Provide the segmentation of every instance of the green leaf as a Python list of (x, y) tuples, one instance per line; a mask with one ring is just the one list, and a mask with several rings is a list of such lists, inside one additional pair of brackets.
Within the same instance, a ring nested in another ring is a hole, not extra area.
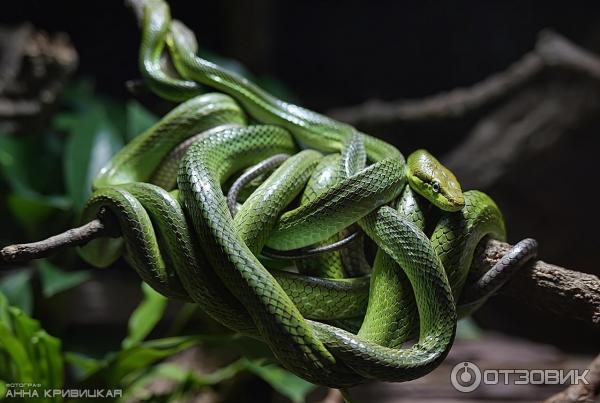
[(196, 384), (201, 385), (214, 385), (216, 384), (232, 378), (240, 372), (247, 369), (247, 364), (248, 360), (246, 358), (242, 358), (228, 365), (210, 373), (205, 375), (201, 375), (196, 372), (192, 378)]
[(67, 192), (77, 209), (81, 209), (91, 192), (92, 183), (94, 178), (99, 171), (108, 161), (123, 145), (122, 138), (109, 122), (107, 113), (102, 106), (96, 105), (79, 117), (74, 125), (68, 142), (64, 159)]
[(64, 383), (64, 360), (62, 350), (62, 344), (59, 339), (48, 334), (41, 328), (35, 335), (40, 342), (38, 344), (38, 358), (46, 363), (47, 371), (45, 377), (47, 385), (51, 385), (55, 388), (61, 388)]
[[(175, 364), (169, 363), (164, 363), (151, 367), (148, 372), (137, 378), (125, 388), (126, 392), (123, 401), (149, 401), (156, 394), (148, 388), (148, 385), (158, 380), (167, 379), (175, 381), (180, 385), (185, 383), (193, 374), (192, 371), (183, 368)], [(167, 393), (172, 397), (172, 389)]]
[(74, 352), (65, 352), (65, 361), (73, 367), (74, 373), (74, 378), (79, 381), (86, 379), (106, 366), (106, 362), (105, 361), (86, 356), (82, 354)]
[(69, 200), (63, 197), (57, 196), (45, 196), (32, 192), (30, 193), (12, 193), (8, 196), (7, 205), (10, 212), (28, 232), (33, 232), (39, 226), (41, 222), (54, 214), (58, 211), (67, 211), (70, 206)]
[(12, 321), (10, 317), (9, 304), (7, 299), (5, 295), (0, 290), (0, 323), (5, 323), (8, 327), (8, 328), (12, 330)]
[(5, 295), (10, 305), (18, 307), (24, 312), (29, 315), (31, 314), (33, 306), (33, 299), (30, 281), (31, 275), (29, 271), (20, 270), (5, 277), (0, 281), (0, 292)]
[[(40, 364), (35, 358), (35, 352), (34, 339), (34, 335), (40, 328), (39, 322), (29, 317), (16, 307), (10, 307), (9, 310), (12, 318), (13, 326), (13, 333), (15, 337), (21, 341), (30, 360), (35, 363)], [(40, 375), (38, 372), (39, 367), (37, 364), (34, 368), (34, 374), (36, 377)]]
[(19, 373), (15, 374), (18, 378), (6, 380), (19, 380), (25, 382), (30, 382), (34, 380), (35, 375), (34, 367), (31, 362), (23, 343), (16, 337), (12, 333), (6, 324), (0, 322), (0, 349), (4, 349), (6, 353), (8, 353), (18, 372)]
[(108, 357), (107, 361), (108, 365), (104, 372), (110, 384), (114, 385), (121, 384), (126, 376), (136, 371), (142, 370), (157, 361), (175, 354), (200, 343), (204, 340), (201, 336), (189, 336), (187, 337), (178, 337), (159, 339), (140, 343), (130, 348), (122, 350)]
[(0, 293), (0, 358), (4, 361), (0, 361), (0, 378), (11, 381), (28, 382), (36, 382), (50, 388), (59, 388), (63, 386), (64, 368), (60, 340), (46, 333), (41, 327), (39, 322), (31, 318), (19, 309), (15, 307), (7, 307), (7, 301)]
[(54, 265), (46, 260), (39, 260), (37, 263), (41, 281), (43, 295), (47, 298), (51, 297), (56, 294), (71, 288), (75, 287), (88, 280), (92, 277), (92, 273), (89, 271), (79, 271), (75, 272), (69, 271), (65, 271)]
[(183, 330), (188, 323), (194, 316), (194, 314), (199, 310), (199, 305), (194, 303), (183, 303), (175, 316), (171, 322), (170, 326), (166, 332), (165, 336), (175, 336), (182, 333)]
[(49, 132), (34, 136), (24, 136), (16, 137), (0, 136), (0, 177), (4, 177), (6, 186), (9, 190), (6, 196), (2, 198), (5, 203), (11, 219), (22, 228), (31, 236), (40, 236), (38, 232), (42, 222), (59, 212), (64, 213), (70, 209), (70, 200), (63, 196), (48, 196), (44, 194), (55, 194), (64, 192), (62, 184), (62, 173), (60, 169), (60, 162), (61, 145), (55, 143), (60, 142), (55, 134)]
[(239, 373), (246, 370), (246, 359), (241, 359), (232, 363), (209, 374), (203, 375), (192, 369), (185, 368), (173, 363), (162, 363), (150, 368), (147, 373), (139, 377), (133, 382), (127, 385), (124, 400), (149, 400), (152, 396), (152, 392), (148, 390), (148, 385), (153, 382), (160, 379), (167, 379), (175, 381), (179, 384), (173, 389), (186, 389), (181, 386), (188, 385), (188, 391), (193, 393), (232, 378)]
[(96, 95), (94, 90), (95, 84), (93, 79), (88, 77), (76, 80), (69, 81), (65, 87), (63, 94), (64, 104), (72, 109), (77, 113), (78, 113), (89, 108), (96, 103)]
[(10, 136), (0, 135), (0, 176), (3, 176), (10, 189), (14, 192), (23, 195), (62, 194), (64, 190), (62, 184), (62, 170), (60, 164), (63, 151), (63, 138), (56, 132), (48, 130), (34, 135)]
[(118, 133), (122, 141), (124, 141), (126, 136), (125, 136), (127, 129), (127, 113), (125, 104), (121, 102), (118, 102), (113, 99), (109, 97), (104, 97), (96, 97), (96, 101), (103, 107), (106, 112), (107, 120), (110, 125), (116, 133)]
[(7, 390), (6, 383), (1, 380), (0, 381), (0, 399), (5, 397)]
[(275, 364), (264, 364), (260, 361), (252, 361), (248, 360), (245, 367), (251, 372), (260, 377), (272, 386), (278, 392), (290, 399), (295, 403), (300, 403), (305, 401), (306, 395), (316, 388), (316, 385), (310, 383)]
[(48, 387), (59, 388), (63, 385), (64, 367), (60, 340), (46, 333), (41, 327), (39, 322), (31, 318), (17, 308), (11, 306), (10, 310), (13, 320), (14, 334), (21, 342), (25, 348), (30, 362), (33, 362), (34, 378), (38, 383), (46, 385)]
[(122, 343), (122, 348), (129, 348), (143, 340), (152, 330), (160, 320), (166, 308), (168, 300), (163, 296), (155, 291), (146, 283), (142, 283), (143, 299), (129, 318), (128, 327), (128, 334)]
[(23, 142), (18, 142), (16, 138), (8, 135), (0, 135), (0, 172), (12, 189), (23, 193), (32, 191), (28, 183), (26, 161), (22, 158), (24, 154), (24, 146)]
[(136, 101), (129, 101), (126, 106), (126, 140), (130, 141), (150, 127), (158, 121), (158, 118), (151, 113)]

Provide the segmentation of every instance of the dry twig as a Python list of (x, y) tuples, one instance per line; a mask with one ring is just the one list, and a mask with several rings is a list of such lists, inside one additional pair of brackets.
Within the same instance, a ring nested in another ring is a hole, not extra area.
[(93, 239), (107, 235), (107, 230), (103, 222), (99, 219), (94, 220), (77, 228), (70, 229), (60, 234), (53, 236), (41, 241), (31, 243), (10, 245), (5, 247), (0, 250), (0, 264), (23, 262), (48, 256), (64, 248), (83, 245)]

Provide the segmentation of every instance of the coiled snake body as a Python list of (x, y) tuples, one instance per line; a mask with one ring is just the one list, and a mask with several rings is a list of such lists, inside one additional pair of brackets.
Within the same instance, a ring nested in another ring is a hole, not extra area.
[[(117, 222), (122, 237), (97, 239), (81, 249), (82, 256), (95, 266), (108, 266), (122, 253), (143, 279), (163, 295), (199, 303), (206, 312), (232, 330), (264, 340), (282, 365), (311, 382), (334, 387), (347, 387), (369, 380), (404, 381), (423, 376), (442, 361), (453, 342), (457, 317), (457, 301), (465, 284), (476, 245), (486, 234), (504, 240), (504, 223), (495, 202), (478, 190), (463, 193), (454, 175), (423, 149), (407, 159), (393, 146), (319, 114), (276, 99), (248, 81), (196, 56), (195, 37), (179, 21), (171, 21), (167, 5), (160, 0), (147, 1), (139, 64), (149, 86), (159, 95), (182, 103), (117, 154), (99, 174), (82, 220), (100, 216)], [(331, 242), (356, 222), (378, 247), (371, 273), (346, 277), (366, 266), (362, 249), (337, 251), (296, 262), (299, 273), (275, 269), (276, 262), (260, 255), (265, 246), (281, 252)], [(280, 153), (288, 155), (270, 175), (263, 175), (239, 207), (230, 208), (223, 191), (241, 171)], [(480, 279), (472, 298), (459, 308), (464, 314), (478, 307), (500, 284), (498, 273), (507, 273), (532, 256), (535, 246), (533, 240), (521, 245), (519, 256)], [(160, 60), (166, 43), (179, 77), (171, 77), (162, 70)], [(429, 238), (424, 232), (429, 203), (440, 217)], [(416, 335), (418, 341), (409, 348), (400, 347)], [(207, 86), (223, 93), (202, 93)], [(255, 124), (248, 125), (247, 113)]]

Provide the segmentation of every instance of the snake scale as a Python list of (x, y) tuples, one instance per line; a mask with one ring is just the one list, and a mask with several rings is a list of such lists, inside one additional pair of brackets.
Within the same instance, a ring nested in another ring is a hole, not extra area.
[[(163, 295), (198, 303), (210, 316), (235, 331), (264, 341), (284, 367), (313, 383), (342, 388), (371, 380), (407, 381), (427, 374), (443, 360), (454, 340), (457, 318), (473, 311), (508, 278), (515, 269), (535, 254), (535, 240), (525, 240), (501, 263), (480, 278), (469, 278), (469, 269), (476, 246), (485, 235), (502, 240), (506, 237), (501, 213), (491, 198), (479, 191), (463, 192), (454, 175), (425, 150), (414, 151), (406, 160), (394, 146), (327, 117), (277, 99), (245, 79), (197, 56), (196, 38), (181, 22), (171, 19), (168, 5), (161, 0), (148, 0), (145, 7), (139, 65), (149, 87), (160, 96), (180, 104), (168, 114), (121, 150), (99, 173), (81, 220), (88, 221), (97, 217), (114, 222), (121, 236), (97, 239), (82, 247), (79, 253), (91, 264), (104, 268), (122, 255), (147, 283)], [(314, 256), (301, 256), (291, 263), (262, 253), (268, 249), (282, 253), (334, 243), (358, 227), (378, 247), (370, 269), (362, 242)], [(177, 73), (164, 69), (164, 59), (169, 60)], [(234, 184), (234, 192), (228, 203), (225, 192)], [(416, 341), (409, 347), (402, 347), (409, 340)]]

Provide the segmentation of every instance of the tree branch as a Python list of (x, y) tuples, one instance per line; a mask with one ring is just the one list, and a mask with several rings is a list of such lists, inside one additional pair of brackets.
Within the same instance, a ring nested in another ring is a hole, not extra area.
[[(514, 278), (501, 289), (500, 293), (516, 300), (530, 305), (534, 301), (537, 308), (563, 318), (577, 319), (588, 324), (596, 331), (600, 331), (600, 280), (597, 276), (564, 268), (539, 260), (527, 265), (515, 274)], [(510, 248), (509, 244), (490, 239), (479, 244), (473, 261), (472, 268), (476, 273), (482, 273), (490, 269)]]
[[(600, 330), (600, 280), (596, 276), (567, 269), (537, 260), (533, 265), (528, 265), (516, 274), (514, 278), (501, 289), (501, 293), (517, 300), (526, 301), (536, 300), (536, 306), (546, 312), (550, 312), (562, 318), (573, 318), (586, 322), (595, 330)], [(115, 235), (102, 220), (96, 219), (82, 226), (38, 242), (6, 246), (0, 250), (0, 264), (26, 261), (47, 256), (64, 248), (84, 244), (98, 237)], [(490, 269), (510, 249), (511, 245), (493, 240), (488, 240), (480, 244), (474, 258), (472, 268), (477, 273), (482, 273)]]
[(593, 403), (597, 400), (595, 399), (600, 393), (600, 355), (592, 361), (588, 367), (589, 371), (586, 377), (588, 384), (582, 383), (572, 385), (563, 391), (545, 400), (544, 403)]
[(63, 249), (68, 247), (84, 245), (93, 239), (107, 235), (107, 229), (104, 223), (100, 219), (96, 219), (77, 228), (70, 229), (60, 234), (53, 236), (41, 241), (31, 243), (10, 245), (5, 247), (0, 250), (0, 265), (8, 263), (23, 262), (48, 256)]
[(527, 88), (515, 95), (511, 99), (480, 119), (463, 141), (442, 158), (442, 162), (461, 180), (461, 185), (465, 188), (488, 189), (501, 178), (506, 177), (517, 163), (530, 160), (535, 156), (554, 147), (590, 118), (596, 117), (600, 106), (600, 95), (597, 88), (580, 81), (571, 80), (563, 82), (540, 83)]
[(468, 88), (461, 88), (416, 100), (402, 100), (388, 103), (377, 100), (372, 100), (360, 105), (330, 110), (329, 114), (335, 118), (356, 126), (388, 124), (399, 122), (410, 122), (431, 121), (460, 118), (486, 107), (531, 82), (544, 70), (559, 69), (577, 72), (600, 82), (600, 61), (591, 53), (579, 47), (560, 35), (549, 30), (545, 30), (540, 33), (534, 49), (504, 71), (496, 74)]

